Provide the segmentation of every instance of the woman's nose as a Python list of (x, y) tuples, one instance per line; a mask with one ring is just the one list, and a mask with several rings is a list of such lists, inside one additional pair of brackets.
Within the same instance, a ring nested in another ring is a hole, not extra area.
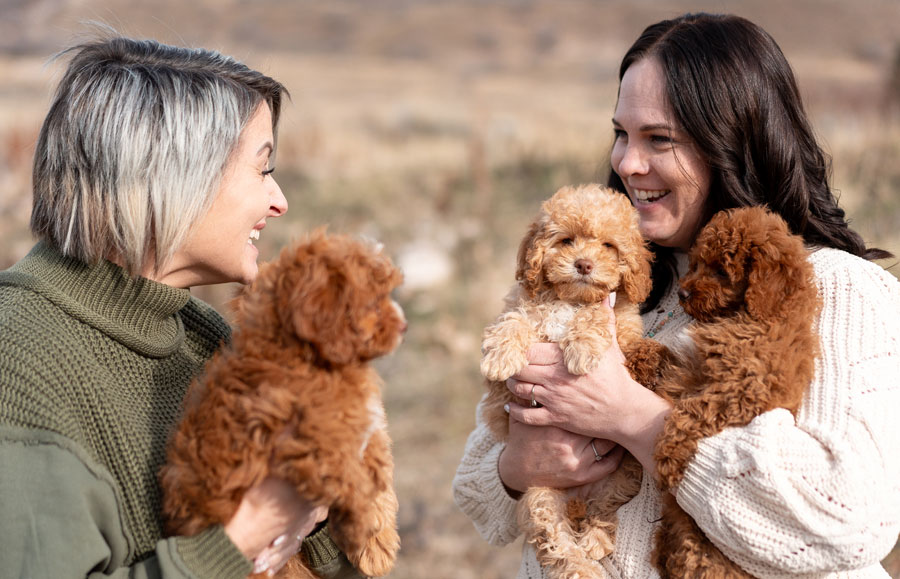
[(279, 185), (273, 181), (274, 187), (274, 191), (272, 192), (270, 204), (270, 216), (275, 217), (279, 217), (288, 211), (288, 203)]
[(620, 177), (625, 178), (632, 175), (641, 175), (647, 173), (647, 163), (639, 146), (626, 144), (622, 156), (617, 165), (616, 171)]

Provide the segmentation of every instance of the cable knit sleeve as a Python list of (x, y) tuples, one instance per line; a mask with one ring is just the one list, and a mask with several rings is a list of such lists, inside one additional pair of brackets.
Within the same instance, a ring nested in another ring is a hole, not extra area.
[(453, 493), (456, 504), (473, 522), (478, 531), (486, 541), (495, 546), (503, 546), (515, 540), (520, 533), (516, 521), (516, 501), (508, 495), (499, 476), (498, 463), (504, 444), (495, 438), (482, 419), (480, 403), (476, 412), (476, 427), (468, 438), (464, 454), (453, 481)]
[(677, 491), (677, 501), (724, 553), (755, 576), (766, 577), (862, 568), (874, 565), (890, 551), (900, 531), (900, 424), (896, 416), (900, 406), (900, 283), (878, 266), (835, 250), (820, 250), (811, 256), (823, 305), (817, 325), (822, 347), (814, 378), (796, 419), (786, 410), (775, 410), (760, 416), (745, 427), (729, 429), (702, 441)]

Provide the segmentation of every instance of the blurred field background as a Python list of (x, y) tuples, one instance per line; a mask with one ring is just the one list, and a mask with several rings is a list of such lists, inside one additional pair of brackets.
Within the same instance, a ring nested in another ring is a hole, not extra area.
[[(776, 38), (793, 64), (817, 131), (834, 160), (834, 183), (853, 222), (867, 240), (900, 255), (900, 1), (894, 0), (761, 0), (735, 1), (621, 0), (217, 0), (133, 2), (129, 0), (0, 0), (0, 269), (11, 265), (33, 245), (26, 226), (30, 211), (30, 170), (33, 146), (59, 66), (44, 66), (47, 58), (85, 33), (84, 20), (103, 21), (125, 34), (223, 51), (283, 81), (292, 93), (281, 127), (276, 176), (292, 207), (286, 217), (271, 221), (258, 244), (264, 258), (312, 227), (329, 223), (330, 230), (363, 234), (381, 240), (406, 272), (406, 284), (398, 296), (411, 322), (407, 341), (396, 354), (380, 363), (395, 452), (403, 548), (393, 578), (513, 578), (517, 572), (520, 544), (500, 549), (487, 546), (452, 502), (450, 484), (481, 394), (478, 361), (481, 329), (499, 312), (502, 297), (513, 278), (515, 248), (538, 204), (562, 185), (605, 179), (619, 58), (647, 24), (688, 11), (734, 12), (758, 22)], [(197, 293), (224, 311), (233, 287), (199, 289)], [(897, 549), (884, 564), (900, 578), (900, 553)]]

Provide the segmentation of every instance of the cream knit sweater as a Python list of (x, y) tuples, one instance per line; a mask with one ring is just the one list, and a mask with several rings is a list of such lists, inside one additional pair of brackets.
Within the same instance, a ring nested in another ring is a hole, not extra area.
[[(677, 501), (726, 555), (757, 577), (889, 577), (878, 562), (892, 549), (900, 529), (900, 282), (877, 265), (833, 249), (820, 249), (810, 255), (823, 305), (817, 326), (822, 352), (816, 363), (816, 374), (795, 420), (787, 410), (775, 410), (761, 415), (745, 427), (728, 429), (702, 442), (677, 492)], [(499, 478), (497, 464), (503, 444), (495, 439), (481, 419), (479, 408), (476, 428), (470, 435), (453, 484), (455, 502), (469, 516), (484, 539), (496, 546), (508, 544), (518, 536), (514, 500), (507, 495)], [(645, 477), (640, 494), (618, 510), (619, 526), (615, 553), (598, 564), (598, 577), (639, 579), (659, 576), (650, 561), (654, 531), (660, 515), (660, 497), (655, 482)], [(645, 333), (656, 330), (655, 339), (671, 345), (691, 320), (676, 307), (678, 297), (672, 291), (659, 306), (666, 313), (650, 312), (644, 316)], [(532, 549), (526, 545), (517, 579), (537, 579), (543, 576)], [(677, 313), (660, 328), (660, 321), (674, 308)]]

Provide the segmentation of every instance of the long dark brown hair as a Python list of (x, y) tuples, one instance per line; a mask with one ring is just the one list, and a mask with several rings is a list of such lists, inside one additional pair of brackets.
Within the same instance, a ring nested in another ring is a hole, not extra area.
[[(869, 260), (893, 257), (887, 250), (867, 248), (860, 235), (850, 228), (829, 184), (830, 160), (817, 143), (801, 101), (793, 71), (775, 40), (761, 28), (740, 16), (701, 14), (688, 14), (648, 26), (624, 56), (619, 71), (620, 82), (629, 66), (645, 58), (657, 58), (664, 72), (667, 97), (676, 121), (692, 138), (711, 169), (710, 191), (703, 223), (719, 210), (736, 207), (764, 205), (784, 218), (793, 232), (802, 236), (808, 245), (837, 248)], [(673, 250), (654, 244), (653, 291), (644, 306), (644, 312), (656, 307), (676, 277)], [(612, 167), (607, 184), (624, 193), (625, 189), (621, 179)]]

